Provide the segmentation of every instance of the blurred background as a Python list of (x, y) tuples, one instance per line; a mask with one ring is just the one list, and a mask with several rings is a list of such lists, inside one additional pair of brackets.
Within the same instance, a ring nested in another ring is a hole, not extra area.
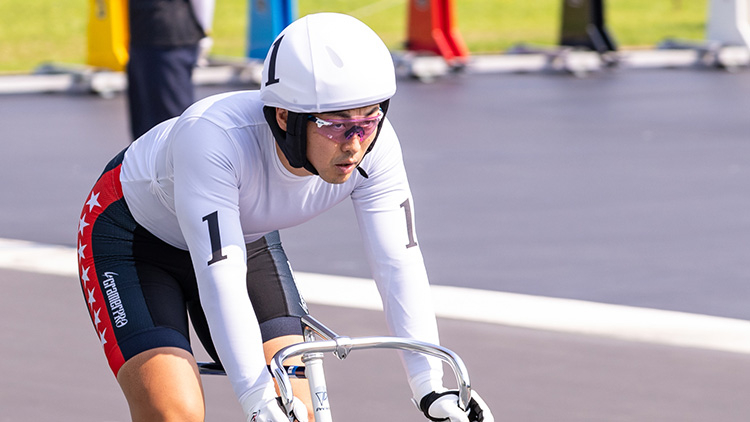
[[(52, 0), (3, 0), (0, 4), (0, 72), (29, 72), (42, 62), (71, 63), (86, 63), (86, 39), (90, 2), (85, 0), (56, 1)], [(510, 0), (462, 0), (455, 2), (455, 20), (470, 51), (475, 54), (497, 54), (519, 44), (550, 46), (558, 44), (563, 0), (514, 1)], [(704, 0), (608, 0), (605, 11), (608, 26), (622, 48), (650, 48), (667, 39), (702, 40), (705, 36), (708, 2)], [(406, 35), (408, 0), (298, 0), (299, 16), (320, 11), (334, 11), (353, 15), (371, 26), (393, 50), (402, 50)], [(231, 57), (243, 57), (245, 53), (249, 0), (217, 0), (215, 10), (212, 55)]]

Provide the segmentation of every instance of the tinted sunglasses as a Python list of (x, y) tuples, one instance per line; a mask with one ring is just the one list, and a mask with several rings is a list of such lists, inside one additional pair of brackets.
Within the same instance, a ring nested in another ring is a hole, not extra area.
[(333, 141), (339, 143), (345, 143), (351, 140), (355, 135), (359, 135), (359, 141), (363, 142), (371, 136), (375, 132), (384, 116), (382, 109), (379, 109), (375, 115), (365, 117), (349, 118), (323, 119), (317, 116), (309, 115), (307, 119), (316, 125), (316, 131), (320, 134)]

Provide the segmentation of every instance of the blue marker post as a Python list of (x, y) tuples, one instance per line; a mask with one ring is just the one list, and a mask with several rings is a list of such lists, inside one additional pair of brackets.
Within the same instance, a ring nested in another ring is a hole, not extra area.
[(250, 0), (249, 9), (249, 27), (247, 43), (247, 57), (254, 59), (264, 59), (269, 49), (277, 35), (297, 18), (297, 4), (296, 0)]

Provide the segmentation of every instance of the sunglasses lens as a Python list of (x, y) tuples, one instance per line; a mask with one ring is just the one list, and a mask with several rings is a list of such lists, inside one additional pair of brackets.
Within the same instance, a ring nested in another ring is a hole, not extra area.
[(363, 140), (369, 137), (369, 133), (368, 133), (360, 126), (354, 126), (345, 132), (344, 137), (346, 140), (350, 140), (355, 135), (359, 136), (360, 140)]
[(371, 117), (351, 119), (323, 119), (311, 116), (310, 120), (316, 124), (316, 130), (322, 135), (338, 143), (344, 143), (350, 141), (355, 135), (359, 137), (360, 142), (363, 142), (371, 136), (377, 128), (379, 123), (383, 115), (381, 111), (376, 115)]

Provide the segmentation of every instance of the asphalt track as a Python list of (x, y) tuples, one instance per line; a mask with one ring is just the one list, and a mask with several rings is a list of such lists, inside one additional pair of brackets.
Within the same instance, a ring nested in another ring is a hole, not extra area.
[[(584, 78), (542, 74), (456, 76), (425, 84), (401, 79), (390, 117), (401, 136), (417, 208), (419, 240), (434, 284), (636, 306), (749, 320), (750, 216), (748, 209), (750, 72), (729, 73), (703, 70), (671, 69), (599, 72)], [(491, 405), (499, 421), (744, 421), (750, 419), (750, 355), (441, 318), (442, 343), (460, 353), (471, 370), (473, 385)], [(79, 210), (86, 193), (108, 159), (128, 143), (123, 98), (59, 95), (11, 95), (0, 97), (0, 195), (0, 237), (73, 247)], [(0, 421), (125, 421), (128, 412), (104, 361), (82, 304), (78, 285), (73, 277), (2, 269), (0, 273), (0, 356)], [(357, 354), (329, 368), (330, 397), (338, 420), (420, 420), (406, 399), (406, 388), (400, 370), (384, 370), (376, 364), (399, 366), (395, 357), (369, 354), (362, 361)], [(345, 204), (299, 228), (281, 234), (297, 271), (369, 277), (351, 211)], [(382, 334), (378, 312), (313, 304), (312, 312), (341, 332), (351, 335)], [(209, 420), (240, 420), (239, 411), (224, 378), (206, 378)], [(228, 87), (204, 87), (201, 97)]]

